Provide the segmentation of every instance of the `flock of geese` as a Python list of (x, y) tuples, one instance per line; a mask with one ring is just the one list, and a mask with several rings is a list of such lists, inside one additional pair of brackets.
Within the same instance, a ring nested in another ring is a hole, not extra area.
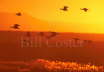
[[(11, 26), (11, 28), (16, 29), (20, 29), (20, 26), (22, 25), (18, 24), (13, 24), (15, 25)], [(69, 11), (69, 7), (67, 6), (62, 7), (64, 8), (60, 8), (60, 10), (65, 11)], [(79, 9), (85, 11), (83, 12), (88, 12), (89, 9), (87, 8), (81, 8)], [(23, 13), (20, 12), (16, 13), (16, 16), (22, 16), (22, 14)]]

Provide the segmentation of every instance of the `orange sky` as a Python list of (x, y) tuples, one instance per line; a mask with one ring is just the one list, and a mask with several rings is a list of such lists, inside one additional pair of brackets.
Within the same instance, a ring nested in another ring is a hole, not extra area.
[[(68, 32), (81, 32), (100, 33), (104, 33), (104, 19), (103, 21), (104, 17), (104, 0), (2, 0), (0, 3), (0, 12), (5, 12), (14, 13), (19, 11), (24, 12), (35, 18), (37, 18), (41, 20), (46, 20), (44, 21), (50, 22), (48, 23), (53, 25), (49, 26), (46, 25), (46, 30), (50, 30), (48, 29), (55, 31), (59, 31), (63, 32), (61, 31)], [(61, 8), (65, 5), (69, 6), (69, 11), (65, 12), (61, 11), (60, 8)], [(81, 8), (89, 8), (89, 11), (88, 12), (84, 12), (79, 9)], [(23, 23), (22, 19), (21, 18), (22, 25), (26, 27), (27, 27), (27, 24)], [(34, 24), (33, 26), (31, 25), (33, 27), (29, 27), (31, 28), (31, 30), (35, 29)], [(45, 30), (43, 29), (42, 28), (42, 27), (41, 25), (39, 29), (41, 30)], [(29, 21), (30, 23), (32, 22), (30, 21)], [(12, 24), (12, 21), (11, 22)]]

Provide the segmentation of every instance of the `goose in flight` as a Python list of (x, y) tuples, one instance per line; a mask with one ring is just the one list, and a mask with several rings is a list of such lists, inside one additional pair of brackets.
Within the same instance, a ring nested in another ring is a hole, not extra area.
[(15, 16), (19, 16), (23, 15), (19, 12), (15, 14), (17, 15)]
[(84, 8), (80, 9), (83, 10), (85, 12), (89, 11), (88, 10), (88, 8)]
[(20, 25), (19, 24), (15, 24), (10, 28), (19, 29), (20, 29)]
[(68, 11), (69, 6), (68, 8), (68, 6), (65, 6), (59, 10)]

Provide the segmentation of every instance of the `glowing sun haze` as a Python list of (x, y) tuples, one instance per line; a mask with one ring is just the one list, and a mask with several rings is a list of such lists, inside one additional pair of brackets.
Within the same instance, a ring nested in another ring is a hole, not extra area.
[[(104, 33), (104, 0), (2, 0), (0, 3), (0, 12), (5, 12), (14, 13), (19, 11), (24, 12), (30, 15), (35, 18), (49, 22), (50, 26), (52, 23), (52, 29), (50, 29), (54, 31), (65, 32), (80, 32), (97, 33)], [(63, 6), (67, 6), (70, 8), (68, 8), (69, 10), (67, 11), (63, 11), (59, 9), (65, 7)], [(84, 11), (80, 9), (83, 8), (87, 8), (89, 9), (88, 12), (84, 12)], [(25, 24), (24, 25), (25, 27)]]

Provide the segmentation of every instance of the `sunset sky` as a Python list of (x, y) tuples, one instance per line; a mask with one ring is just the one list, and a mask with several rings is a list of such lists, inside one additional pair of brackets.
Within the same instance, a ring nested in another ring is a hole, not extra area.
[[(0, 12), (14, 13), (19, 12), (23, 12), (33, 17), (34, 18), (44, 21), (49, 22), (47, 23), (51, 25), (49, 25), (44, 26), (48, 29), (45, 30), (49, 30), (49, 29), (53, 31), (64, 32), (81, 32), (86, 33), (84, 32), (91, 33), (104, 33), (104, 0), (1, 0), (0, 3)], [(64, 7), (62, 6), (68, 6), (69, 8), (69, 10), (65, 12), (59, 9)], [(88, 12), (84, 12), (84, 11), (80, 9), (83, 8), (87, 8), (89, 9)], [(28, 24), (25, 25), (22, 21), (21, 19), (22, 25), (26, 27)], [(35, 31), (35, 27), (34, 27), (35, 25), (32, 26), (32, 29), (30, 29)], [(42, 28), (43, 26), (40, 25), (40, 30), (44, 30)], [(13, 16), (11, 19), (11, 24), (12, 22)], [(6, 24), (6, 22), (4, 25), (5, 28)], [(32, 24), (31, 21), (29, 22)]]

